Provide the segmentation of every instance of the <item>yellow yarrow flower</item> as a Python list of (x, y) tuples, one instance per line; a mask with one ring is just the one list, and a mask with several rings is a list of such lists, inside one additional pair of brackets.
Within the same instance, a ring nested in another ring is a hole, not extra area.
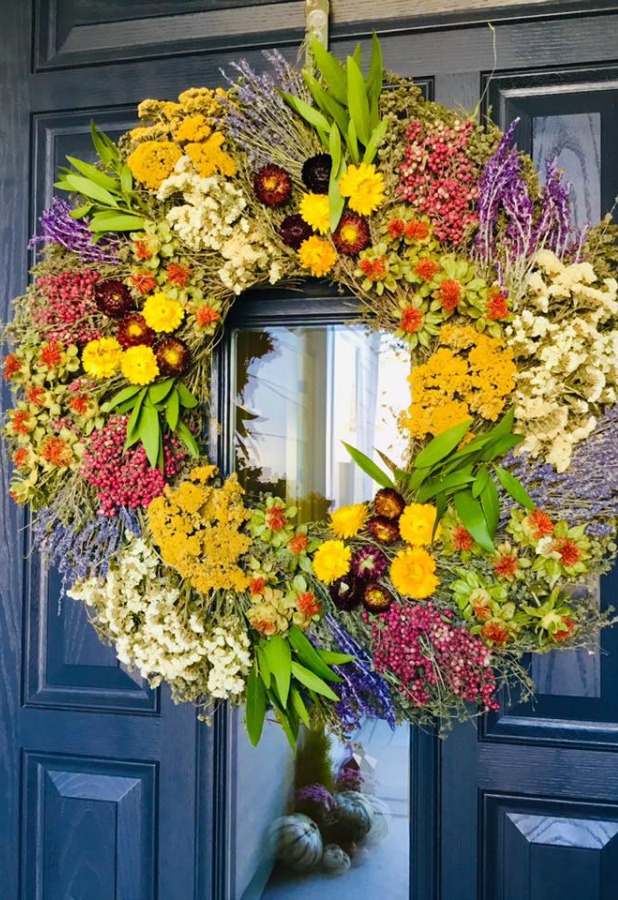
[(312, 228), (323, 235), (329, 231), (330, 223), (329, 200), (327, 194), (308, 193), (304, 194), (299, 207), (302, 218)]
[(383, 201), (385, 192), (383, 175), (377, 171), (375, 165), (362, 162), (358, 165), (350, 165), (339, 181), (339, 185), (341, 196), (349, 198), (349, 207), (354, 211), (364, 216), (368, 215), (377, 209)]
[[(416, 546), (430, 545), (432, 541), (432, 534), (437, 512), (435, 507), (430, 504), (409, 504), (404, 510), (399, 521), (400, 536), (409, 544)], [(438, 525), (433, 539), (439, 538), (442, 526)]]
[(234, 159), (221, 148), (226, 138), (219, 132), (215, 132), (204, 142), (195, 142), (185, 145), (185, 152), (191, 159), (200, 177), (210, 177), (217, 173), (230, 177), (235, 175), (237, 171), (237, 165)]
[(132, 173), (136, 179), (152, 191), (156, 191), (164, 180), (172, 174), (175, 166), (182, 154), (180, 148), (170, 141), (146, 141), (139, 144), (128, 158), (127, 163)]
[(127, 350), (122, 354), (121, 363), (121, 369), (122, 373), (131, 384), (140, 385), (145, 385), (151, 383), (159, 374), (159, 369), (154, 351), (151, 348), (144, 345), (138, 345)]
[(399, 593), (414, 599), (424, 599), (431, 596), (440, 583), (435, 575), (436, 563), (434, 558), (425, 550), (419, 547), (410, 547), (398, 553), (391, 564), (390, 573), (392, 584)]
[(299, 256), (301, 264), (304, 268), (309, 269), (312, 275), (316, 277), (320, 277), (327, 274), (333, 267), (337, 259), (337, 254), (333, 246), (327, 241), (316, 236), (312, 236), (303, 242), (299, 250)]
[(122, 357), (122, 348), (119, 342), (114, 338), (101, 338), (87, 343), (82, 352), (82, 365), (86, 374), (96, 378), (109, 378), (116, 374)]
[(332, 532), (339, 538), (350, 538), (355, 537), (364, 525), (367, 518), (367, 509), (365, 504), (354, 504), (340, 507), (329, 514), (331, 519), (330, 526)]
[(212, 130), (206, 118), (201, 114), (190, 116), (183, 120), (179, 127), (177, 128), (174, 136), (177, 141), (181, 143), (186, 142), (198, 142), (206, 140), (211, 134)]
[(170, 298), (165, 292), (160, 291), (148, 297), (144, 305), (142, 313), (149, 327), (156, 332), (172, 332), (178, 328), (184, 318), (185, 312), (183, 306), (178, 300)]
[(351, 557), (351, 549), (340, 540), (327, 540), (320, 545), (313, 558), (312, 563), (314, 572), (317, 578), (326, 584), (330, 584), (349, 572)]

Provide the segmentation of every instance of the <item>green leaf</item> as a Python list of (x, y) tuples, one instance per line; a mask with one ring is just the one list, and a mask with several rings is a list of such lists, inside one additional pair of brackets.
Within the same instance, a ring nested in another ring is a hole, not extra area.
[(266, 688), (270, 688), (271, 682), (271, 671), (262, 645), (258, 645), (256, 649), (260, 674)]
[(247, 688), (245, 714), (245, 725), (250, 740), (253, 746), (257, 746), (261, 737), (267, 708), (266, 693), (263, 683), (254, 664), (247, 680)]
[(133, 190), (133, 177), (131, 171), (128, 166), (124, 165), (120, 171), (120, 181), (121, 189), (124, 195), (130, 195)]
[(331, 175), (329, 181), (329, 223), (331, 231), (335, 231), (338, 225), (345, 206), (345, 201), (340, 192), (338, 177), (334, 176), (331, 170)]
[(104, 213), (97, 213), (89, 222), (89, 228), (95, 232), (118, 232), (140, 230), (144, 227), (145, 221), (143, 217), (133, 215), (133, 214), (119, 212), (111, 216)]
[(348, 105), (351, 120), (354, 124), (356, 134), (363, 145), (367, 145), (371, 136), (370, 129), (370, 113), (365, 83), (361, 69), (353, 57), (347, 57)]
[(180, 403), (177, 390), (173, 390), (169, 397), (165, 408), (166, 412), (166, 421), (171, 431), (176, 431), (178, 425), (180, 410)]
[(94, 119), (90, 122), (90, 132), (93, 145), (97, 154), (103, 163), (107, 166), (115, 159), (119, 158), (119, 151), (111, 139), (95, 125)]
[(490, 477), (480, 495), (480, 500), (487, 524), (490, 535), (493, 537), (498, 527), (500, 514), (500, 506), (498, 490), (493, 480)]
[[(332, 159), (331, 180), (338, 180), (342, 162), (342, 152), (341, 135), (336, 123), (332, 123), (329, 136), (329, 151)], [(346, 128), (341, 130), (344, 134), (347, 129), (346, 124)]]
[(517, 434), (507, 434), (490, 443), (485, 449), (481, 457), (487, 461), (503, 457), (512, 449), (524, 440), (525, 436)]
[(348, 151), (352, 159), (353, 163), (360, 163), (360, 156), (358, 142), (358, 138), (353, 119), (350, 119), (346, 136), (346, 144), (348, 148)]
[(462, 523), (481, 547), (491, 553), (495, 548), (489, 532), (488, 525), (481, 504), (473, 498), (471, 493), (466, 491), (455, 494), (454, 501), (455, 508)]
[(301, 721), (309, 728), (310, 723), (310, 718), (308, 710), (299, 691), (296, 687), (292, 686), (290, 692), (290, 698), (292, 707)]
[(125, 452), (131, 446), (139, 440), (140, 427), (141, 423), (141, 409), (144, 398), (146, 394), (146, 389), (142, 388), (138, 396), (132, 413), (127, 424), (126, 437), (124, 448)]
[(303, 70), (303, 77), (310, 91), (315, 102), (322, 112), (334, 120), (344, 134), (347, 129), (349, 118), (346, 109), (327, 93), (314, 76), (306, 70)]
[(383, 62), (381, 45), (375, 30), (372, 34), (372, 49), (370, 62), (366, 85), (367, 96), (370, 103), (373, 101), (377, 102), (381, 94), (383, 83)]
[(284, 708), (287, 704), (288, 696), (293, 665), (291, 655), (290, 643), (281, 635), (275, 635), (264, 643), (264, 650), (270, 670), (277, 686), (277, 692)]
[(408, 482), (408, 487), (410, 491), (416, 492), (430, 475), (430, 469), (417, 469), (411, 473)]
[(374, 480), (379, 486), (394, 488), (394, 483), (388, 474), (381, 469), (376, 463), (359, 450), (342, 441), (343, 445), (357, 466)]
[(362, 71), (362, 47), (359, 42), (356, 46), (352, 55), (352, 58), (360, 70)]
[(314, 673), (297, 662), (293, 661), (291, 665), (291, 669), (293, 677), (306, 687), (325, 697), (334, 701), (338, 701), (339, 697), (326, 683)]
[(191, 454), (195, 458), (199, 458), (200, 454), (198, 445), (193, 435), (184, 422), (180, 421), (177, 425), (175, 431), (178, 436), (183, 442)]
[(171, 392), (174, 386), (174, 378), (167, 378), (149, 387), (148, 393), (150, 401), (155, 405), (163, 401)]
[(86, 197), (96, 200), (106, 206), (113, 207), (117, 205), (117, 199), (111, 193), (88, 178), (72, 173), (68, 173), (62, 181), (68, 185), (68, 189), (79, 193)]
[(448, 504), (447, 499), (445, 494), (438, 494), (435, 499), (436, 511), (436, 515), (432, 531), (431, 542), (433, 543), (439, 524), (447, 509)]
[(332, 671), (299, 627), (293, 624), (288, 633), (289, 641), (299, 660), (316, 674), (328, 681), (338, 682), (342, 681), (341, 677)]
[(177, 386), (180, 404), (186, 409), (190, 409), (195, 408), (198, 404), (198, 400), (188, 389), (182, 382), (179, 382)]
[(527, 509), (532, 510), (536, 508), (536, 504), (524, 488), (520, 481), (503, 468), (495, 465), (494, 470), (500, 483), (505, 490), (514, 500)]
[(441, 493), (447, 494), (454, 488), (474, 482), (475, 476), (472, 475), (470, 466), (466, 468), (442, 477), (427, 479), (422, 485), (418, 491), (416, 500), (420, 503), (425, 503), (430, 499)]
[(111, 398), (106, 405), (108, 410), (112, 410), (120, 404), (136, 396), (143, 389), (138, 385), (131, 385), (122, 389)]
[(354, 661), (355, 657), (349, 654), (332, 651), (322, 650), (317, 651), (325, 663), (329, 665), (342, 665)]
[(90, 203), (88, 203), (75, 208), (69, 211), (69, 216), (75, 219), (80, 219), (87, 215), (91, 210), (93, 205)]
[(310, 42), (310, 49), (318, 69), (326, 85), (336, 100), (343, 104), (347, 104), (347, 78), (345, 66), (331, 54), (317, 38), (312, 38)]
[(279, 90), (279, 93), (287, 104), (311, 126), (328, 134), (330, 128), (330, 124), (323, 114), (300, 98)]
[(478, 498), (485, 488), (486, 485), (490, 478), (488, 470), (486, 466), (483, 466), (479, 468), (472, 487), (472, 493), (473, 497)]
[(428, 468), (433, 466), (442, 460), (457, 447), (472, 425), (472, 420), (467, 420), (441, 433), (431, 440), (416, 457), (413, 464), (415, 468)]
[(117, 193), (119, 188), (119, 181), (101, 171), (94, 166), (77, 158), (67, 156), (66, 158), (74, 168), (88, 179), (108, 191), (113, 193)]
[(156, 467), (158, 459), (160, 443), (162, 439), (159, 417), (157, 410), (153, 407), (148, 405), (143, 405), (139, 433), (140, 439), (145, 448), (147, 457), (151, 467)]
[(372, 163), (375, 158), (377, 151), (383, 140), (387, 130), (387, 123), (383, 120), (374, 128), (364, 153), (363, 160), (368, 163)]

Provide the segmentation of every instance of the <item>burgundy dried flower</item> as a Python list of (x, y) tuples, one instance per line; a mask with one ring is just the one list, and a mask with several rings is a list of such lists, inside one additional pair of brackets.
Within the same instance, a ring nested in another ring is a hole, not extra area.
[(394, 598), (390, 591), (381, 585), (376, 583), (370, 583), (364, 589), (362, 601), (365, 608), (372, 613), (380, 613), (388, 610), (394, 600)]
[(369, 246), (371, 242), (371, 236), (368, 221), (363, 217), (352, 212), (346, 212), (343, 215), (338, 226), (333, 234), (333, 241), (338, 250), (345, 255), (354, 256)]
[(279, 233), (284, 244), (296, 250), (300, 248), (301, 244), (313, 234), (313, 230), (304, 220), (300, 214), (293, 214), (285, 217), (280, 226)]
[(374, 516), (367, 522), (366, 529), (369, 533), (378, 543), (389, 544), (393, 543), (399, 539), (400, 535), (397, 523), (382, 516)]
[(110, 318), (121, 318), (125, 316), (134, 309), (134, 302), (128, 287), (122, 281), (115, 279), (105, 279), (97, 282), (94, 287), (94, 298), (98, 309)]
[(391, 488), (382, 488), (376, 494), (374, 498), (374, 507), (377, 515), (392, 520), (397, 520), (401, 515), (405, 507), (405, 502), (402, 496), (398, 492)]
[(184, 342), (177, 338), (173, 337), (167, 337), (160, 341), (155, 350), (157, 361), (161, 374), (168, 376), (180, 375), (186, 370), (189, 365), (191, 356), (189, 348)]
[(388, 561), (384, 553), (374, 546), (365, 546), (355, 551), (352, 557), (351, 564), (351, 570), (353, 575), (363, 581), (374, 581), (380, 578), (385, 572), (388, 567)]
[(292, 191), (292, 182), (289, 173), (284, 169), (272, 163), (261, 168), (254, 176), (254, 190), (257, 197), (267, 207), (273, 208), (281, 206), (289, 201)]
[(304, 183), (310, 191), (320, 194), (328, 194), (330, 176), (332, 167), (332, 159), (330, 155), (326, 153), (321, 153), (307, 159), (303, 165), (302, 172), (302, 178)]
[(118, 341), (125, 350), (138, 345), (144, 345), (151, 346), (155, 337), (154, 331), (147, 325), (146, 321), (142, 315), (138, 313), (134, 313), (122, 319), (119, 324), (116, 336)]
[(345, 576), (332, 583), (329, 592), (335, 606), (342, 611), (351, 611), (361, 604), (362, 593), (360, 584), (356, 578)]

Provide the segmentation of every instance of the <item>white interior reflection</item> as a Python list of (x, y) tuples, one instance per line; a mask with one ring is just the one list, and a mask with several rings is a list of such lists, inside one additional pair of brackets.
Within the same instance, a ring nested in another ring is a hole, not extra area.
[[(272, 327), (261, 331), (237, 330), (233, 336), (235, 420), (235, 453), (240, 477), (249, 493), (268, 489), (293, 502), (300, 500), (303, 519), (322, 518), (329, 507), (369, 499), (376, 486), (351, 460), (343, 444), (347, 442), (382, 464), (377, 449), (401, 463), (406, 445), (397, 427), (398, 414), (409, 405), (409, 355), (388, 335), (369, 333), (360, 326), (331, 325), (320, 327)], [(268, 831), (275, 818), (288, 812), (293, 790), (293, 756), (281, 730), (268, 722), (258, 749), (250, 746), (239, 714), (232, 723), (230, 798), (229, 870), (230, 900), (324, 900), (387, 896), (392, 900), (405, 900), (409, 895), (409, 730), (405, 725), (393, 733), (385, 723), (367, 719), (352, 739), (375, 764), (375, 793), (390, 809), (392, 820), (388, 837), (359, 864), (338, 877), (317, 870), (305, 875), (291, 875), (275, 866), (269, 854)], [(336, 742), (331, 753), (336, 764), (350, 748)]]

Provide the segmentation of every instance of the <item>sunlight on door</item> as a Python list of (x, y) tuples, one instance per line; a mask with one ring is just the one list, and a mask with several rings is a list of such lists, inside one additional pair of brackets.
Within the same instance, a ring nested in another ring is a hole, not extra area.
[[(237, 330), (232, 334), (234, 460), (230, 460), (249, 494), (270, 491), (297, 503), (303, 521), (325, 517), (330, 507), (369, 499), (376, 487), (353, 463), (341, 442), (345, 441), (380, 462), (376, 448), (399, 462), (406, 447), (397, 430), (397, 414), (410, 404), (406, 379), (410, 358), (389, 336), (370, 333), (360, 326), (327, 325), (309, 327), (277, 326), (259, 330)], [(273, 857), (273, 824), (299, 808), (299, 796), (295, 789), (294, 759), (286, 740), (276, 725), (267, 726), (258, 749), (250, 746), (239, 715), (231, 723), (231, 749), (229, 864), (230, 900), (301, 900), (389, 896), (393, 900), (403, 900), (409, 895), (409, 733), (406, 725), (392, 732), (386, 723), (366, 719), (347, 742), (332, 739), (327, 767), (342, 791), (357, 788), (365, 797), (351, 796), (345, 824), (339, 812), (347, 803), (338, 794), (318, 829), (303, 830), (303, 820), (291, 820), (285, 833), (287, 866)], [(331, 849), (322, 862), (320, 849), (329, 844), (342, 848), (343, 853)], [(361, 805), (370, 807), (364, 823)], [(309, 810), (318, 819), (321, 808)]]

